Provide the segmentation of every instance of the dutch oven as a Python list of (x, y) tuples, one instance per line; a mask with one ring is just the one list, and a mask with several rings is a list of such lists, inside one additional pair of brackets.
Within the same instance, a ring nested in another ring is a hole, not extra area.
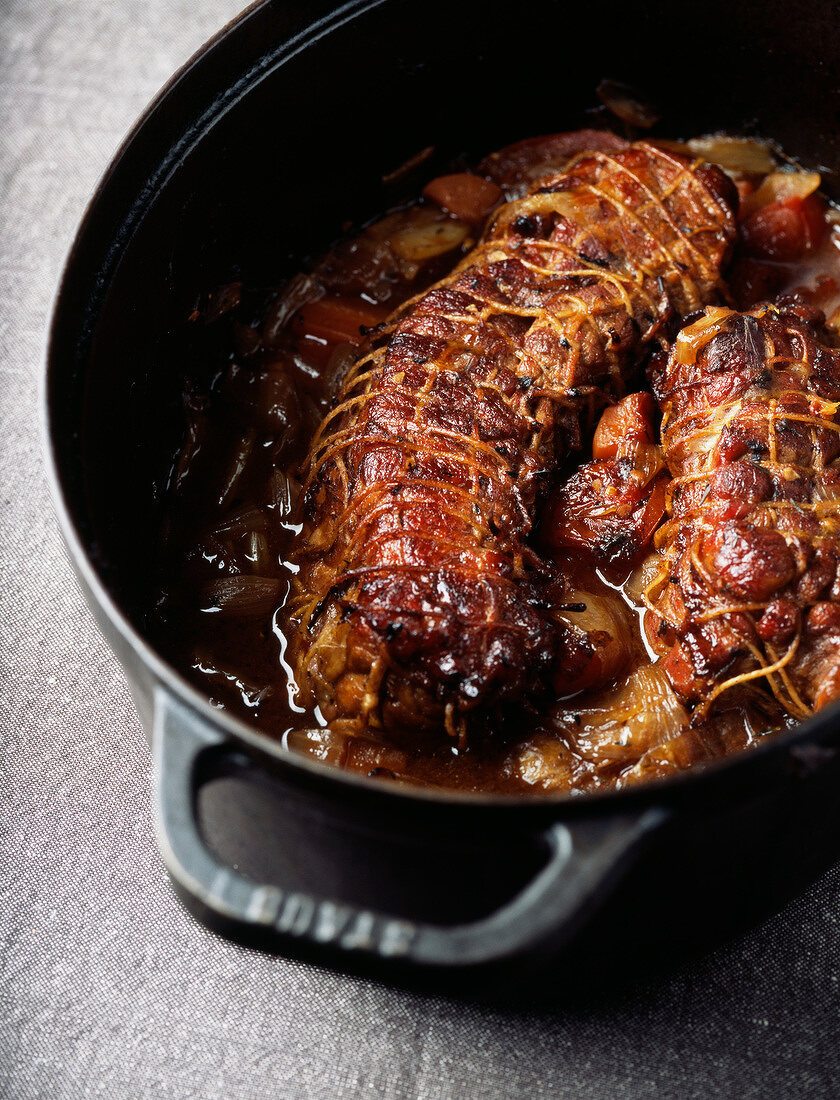
[(645, 5), (544, 2), (497, 8), (484, 2), (360, 0), (336, 8), (323, 1), (267, 0), (252, 7), (207, 45), (159, 95), (117, 154), (86, 212), (63, 276), (50, 335), (46, 397), (49, 444), (57, 505), (70, 556), (99, 623), (122, 663), (153, 750), (157, 835), (177, 893), (203, 921), (236, 938), (355, 966), (464, 975), (506, 967), (519, 976), (557, 954), (594, 974), (630, 957), (648, 959), (705, 943), (765, 914), (837, 857), (840, 712), (834, 707), (747, 753), (635, 789), (583, 796), (488, 797), (386, 786), (291, 754), (259, 732), (215, 708), (161, 659), (143, 637), (143, 594), (160, 520), (153, 487), (179, 442), (180, 328), (196, 292), (239, 277), (252, 286), (275, 284), (337, 237), (346, 218), (362, 221), (395, 202), (382, 176), (426, 146), (436, 147), (427, 175), (457, 155), (479, 156), (521, 137), (590, 125), (595, 86), (606, 77), (641, 88), (663, 111), (658, 133), (678, 137), (718, 130), (769, 137), (807, 166), (821, 166), (825, 190), (839, 195), (840, 29), (833, 3), (708, 2), (701, 7), (656, 0)]

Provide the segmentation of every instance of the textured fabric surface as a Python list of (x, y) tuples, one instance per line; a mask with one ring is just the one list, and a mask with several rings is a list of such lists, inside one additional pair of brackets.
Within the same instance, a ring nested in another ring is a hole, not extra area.
[(239, 0), (8, 0), (0, 6), (0, 500), (0, 729), (0, 831), (0, 1095), (12, 1097), (426, 1097), (747, 1097), (836, 1096), (840, 1090), (840, 867), (829, 872), (799, 899), (752, 931), (648, 981), (550, 1008), (514, 1009), (404, 990), (236, 947), (205, 930), (183, 911), (168, 884), (150, 832), (149, 753), (118, 666), (96, 628), (70, 574), (50, 508), (40, 455), (38, 396), (46, 319), (62, 263), (85, 202), (123, 134), (159, 85), (239, 7)]

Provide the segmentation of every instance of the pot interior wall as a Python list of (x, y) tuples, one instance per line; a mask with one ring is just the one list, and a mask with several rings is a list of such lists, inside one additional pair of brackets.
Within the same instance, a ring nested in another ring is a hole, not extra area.
[[(180, 439), (185, 320), (198, 294), (236, 277), (252, 285), (274, 285), (299, 268), (303, 256), (324, 250), (348, 219), (361, 220), (403, 198), (399, 186), (384, 186), (381, 176), (427, 145), (437, 150), (423, 172), (430, 176), (458, 153), (477, 157), (516, 138), (597, 123), (595, 87), (605, 76), (630, 83), (659, 105), (663, 116), (654, 133), (675, 137), (718, 129), (767, 135), (807, 165), (826, 165), (825, 187), (834, 192), (840, 159), (840, 94), (835, 77), (840, 31), (831, 3), (708, 3), (701, 8), (670, 3), (579, 5), (545, 2), (502, 11), (484, 3), (395, 2), (341, 9), (352, 15), (280, 63), (269, 63), (277, 42), (318, 5), (263, 4), (199, 65), (158, 113), (190, 116), (189, 140), (173, 154), (173, 140), (158, 116), (145, 126), (93, 209), (85, 243), (69, 275), (56, 327), (51, 399), (59, 461), (75, 519), (107, 584), (130, 615), (140, 622), (158, 526), (156, 487), (165, 474)], [(220, 97), (234, 74), (248, 73), (236, 98), (220, 110)], [(159, 179), (159, 165), (169, 156), (174, 168)], [(401, 185), (412, 194), (419, 180)]]

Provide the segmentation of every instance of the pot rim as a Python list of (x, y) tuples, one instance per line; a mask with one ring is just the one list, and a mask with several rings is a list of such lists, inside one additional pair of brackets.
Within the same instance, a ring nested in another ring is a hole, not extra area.
[[(542, 816), (562, 810), (567, 817), (620, 813), (650, 805), (711, 799), (742, 785), (754, 788), (757, 775), (781, 772), (786, 777), (820, 766), (820, 745), (840, 741), (840, 701), (791, 730), (768, 736), (746, 750), (629, 787), (587, 792), (532, 792), (510, 795), (383, 784), (360, 773), (348, 772), (283, 748), (279, 742), (236, 716), (213, 708), (205, 696), (162, 658), (131, 623), (105, 585), (80, 534), (58, 459), (51, 398), (59, 331), (80, 251), (86, 242), (92, 218), (111, 189), (117, 169), (163, 104), (179, 94), (184, 78), (208, 63), (208, 56), (231, 43), (232, 37), (276, 0), (255, 0), (192, 55), (154, 96), (121, 143), (88, 201), (66, 258), (48, 321), (39, 399), (40, 430), (48, 484), (70, 561), (90, 601), (156, 680), (229, 741), (275, 769), (288, 770), (336, 792), (421, 806), (460, 807)], [(273, 64), (242, 72), (238, 83), (243, 97), (258, 80), (295, 53), (354, 18), (382, 5), (387, 0), (353, 0), (310, 21), (300, 33), (272, 48)], [(229, 105), (212, 102), (201, 119), (204, 124), (184, 148), (183, 156), (193, 149)], [(138, 227), (155, 199), (151, 197), (138, 217)], [(134, 195), (118, 204), (124, 209), (132, 205)]]

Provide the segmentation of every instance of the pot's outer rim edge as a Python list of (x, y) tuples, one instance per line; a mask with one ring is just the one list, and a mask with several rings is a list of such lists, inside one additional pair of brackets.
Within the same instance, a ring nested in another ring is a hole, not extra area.
[[(67, 497), (57, 458), (51, 399), (57, 331), (82, 244), (86, 243), (93, 215), (111, 186), (118, 166), (165, 102), (183, 92), (182, 82), (217, 51), (231, 49), (231, 37), (259, 13), (273, 6), (276, 0), (256, 0), (203, 44), (157, 92), (119, 145), (87, 203), (66, 258), (46, 328), (44, 368), (40, 376), (39, 417), (46, 476), (59, 527), (72, 567), (93, 607), (103, 615), (109, 629), (122, 639), (156, 680), (213, 728), (274, 770), (279, 769), (346, 796), (427, 807), (432, 806), (493, 812), (501, 810), (538, 819), (600, 815), (606, 807), (617, 813), (646, 807), (653, 803), (668, 805), (698, 801), (706, 805), (742, 786), (754, 789), (760, 775), (791, 779), (821, 767), (820, 753), (840, 750), (840, 701), (790, 731), (772, 735), (739, 754), (695, 765), (670, 777), (649, 780), (636, 786), (577, 794), (541, 792), (514, 795), (438, 790), (409, 786), (389, 787), (380, 782), (283, 750), (279, 743), (229, 713), (216, 710), (198, 690), (163, 660), (132, 624), (104, 584), (81, 537)], [(310, 23), (295, 36), (304, 48), (346, 22), (382, 5), (387, 0), (353, 0)], [(292, 39), (271, 48), (275, 54)], [(279, 66), (295, 52), (279, 57)], [(197, 135), (191, 149), (202, 139)]]

